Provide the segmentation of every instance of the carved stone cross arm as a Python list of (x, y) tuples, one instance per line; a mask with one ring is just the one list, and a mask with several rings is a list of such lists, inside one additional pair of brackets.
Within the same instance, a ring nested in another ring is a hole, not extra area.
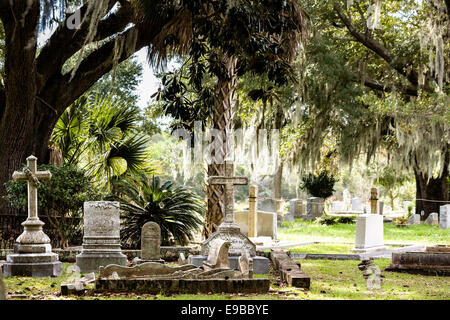
[(248, 178), (246, 177), (232, 177), (220, 176), (216, 176), (214, 177), (210, 177), (208, 181), (210, 185), (225, 185), (229, 184), (236, 185), (247, 185), (248, 183)]

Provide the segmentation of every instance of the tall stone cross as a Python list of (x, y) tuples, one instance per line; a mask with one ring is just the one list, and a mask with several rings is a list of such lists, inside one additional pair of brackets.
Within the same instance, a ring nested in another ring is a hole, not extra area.
[(39, 220), (38, 215), (38, 188), (40, 185), (40, 180), (47, 180), (51, 179), (51, 173), (48, 171), (37, 171), (37, 158), (33, 156), (29, 156), (26, 160), (27, 160), (27, 167), (21, 172), (15, 171), (12, 176), (15, 181), (27, 181), (28, 197), (28, 220)]
[(212, 185), (224, 185), (225, 191), (225, 212), (224, 223), (230, 224), (234, 224), (234, 185), (248, 185), (248, 177), (234, 177), (234, 167), (233, 162), (229, 160), (225, 160), (225, 176), (214, 176), (210, 177), (208, 182)]

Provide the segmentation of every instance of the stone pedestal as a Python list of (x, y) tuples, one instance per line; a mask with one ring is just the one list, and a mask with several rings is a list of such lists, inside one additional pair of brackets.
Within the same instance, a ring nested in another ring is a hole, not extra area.
[(383, 235), (384, 231), (383, 224), (383, 218), (381, 215), (369, 214), (364, 214), (357, 217), (356, 226), (355, 248), (352, 251), (360, 253), (382, 250), (387, 250), (387, 248), (384, 244)]
[(125, 266), (127, 265), (127, 257), (121, 252), (120, 243), (120, 214), (118, 202), (102, 201), (96, 202), (84, 202), (84, 232), (82, 252), (76, 256), (76, 263), (79, 268), (81, 273), (99, 272), (99, 266), (106, 266), (110, 264), (115, 264)]
[(6, 259), (6, 264), (3, 265), (3, 274), (6, 276), (23, 276), (36, 277), (59, 276), (62, 272), (62, 264), (59, 260), (58, 254), (53, 253), (48, 236), (42, 230), (43, 222), (38, 219), (28, 219), (22, 224), (26, 230), (17, 238), (14, 248), (14, 254), (8, 255)]

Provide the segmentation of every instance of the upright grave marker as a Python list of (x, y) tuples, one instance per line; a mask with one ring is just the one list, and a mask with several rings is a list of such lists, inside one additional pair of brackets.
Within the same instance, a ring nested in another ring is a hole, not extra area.
[(137, 260), (138, 264), (148, 262), (155, 262), (164, 263), (164, 260), (161, 259), (160, 248), (161, 236), (161, 232), (160, 228), (158, 224), (154, 222), (146, 222), (142, 228), (141, 237), (141, 259)]
[(359, 252), (363, 253), (372, 251), (385, 250), (388, 248), (384, 244), (384, 233), (383, 216), (378, 214), (377, 209), (378, 196), (376, 188), (372, 188), (371, 191), (370, 201), (371, 203), (371, 213), (367, 214), (365, 213), (357, 217), (356, 226), (355, 245), (354, 252)]
[(83, 245), (81, 253), (76, 256), (76, 265), (80, 268), (80, 273), (99, 272), (99, 266), (106, 266), (110, 264), (127, 265), (127, 257), (121, 252), (120, 243), (120, 217), (119, 202), (103, 201), (84, 202), (84, 228)]
[(439, 218), (440, 224), (439, 224), (441, 229), (449, 229), (450, 227), (450, 204), (446, 204), (448, 205), (440, 206), (440, 213)]
[(49, 237), (43, 232), (42, 228), (44, 224), (38, 217), (38, 189), (40, 185), (40, 180), (47, 180), (51, 179), (51, 173), (48, 171), (37, 171), (37, 158), (33, 156), (27, 157), (27, 166), (23, 172), (15, 171), (12, 176), (15, 181), (27, 181), (28, 197), (28, 217), (26, 221), (21, 224), (24, 226), (24, 231), (17, 239), (13, 254), (7, 256), (7, 263), (3, 266), (4, 276), (30, 276), (34, 277), (59, 276), (62, 272), (62, 264), (58, 259), (58, 255), (52, 252), (52, 250)]
[(257, 216), (257, 199), (258, 187), (254, 185), (251, 185), (249, 191), (249, 205), (248, 226), (248, 236), (251, 237), (257, 237), (257, 223), (258, 225)]

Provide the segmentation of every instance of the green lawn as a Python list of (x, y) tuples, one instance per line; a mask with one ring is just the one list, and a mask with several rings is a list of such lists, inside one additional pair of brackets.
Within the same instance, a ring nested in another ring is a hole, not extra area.
[[(201, 295), (173, 295), (169, 296), (134, 294), (96, 294), (90, 291), (84, 296), (59, 296), (60, 283), (65, 281), (70, 275), (65, 272), (70, 264), (64, 263), (64, 274), (56, 278), (42, 278), (8, 277), (4, 279), (10, 299), (75, 299), (102, 300), (131, 299), (135, 300), (144, 299), (154, 300), (161, 299), (196, 300), (233, 300), (250, 299), (254, 300), (265, 299), (309, 299), (313, 300), (334, 299), (439, 299), (450, 300), (450, 278), (446, 277), (413, 275), (400, 273), (382, 272), (385, 277), (380, 291), (373, 292), (366, 290), (365, 281), (357, 266), (360, 261), (302, 260), (297, 260), (301, 263), (303, 271), (311, 277), (311, 290), (305, 290), (279, 285), (269, 276), (272, 281), (271, 289), (268, 294), (260, 295), (247, 295), (241, 294), (237, 295), (225, 294)], [(379, 259), (374, 262), (382, 269), (389, 265), (390, 259)], [(262, 274), (255, 277), (267, 277)]]
[[(297, 242), (306, 241), (335, 242), (354, 242), (355, 238), (355, 224), (350, 224), (322, 225), (311, 221), (307, 221), (300, 219), (296, 219), (295, 223), (284, 222), (277, 232), (278, 239)], [(384, 223), (384, 238), (386, 244), (450, 244), (450, 229), (442, 230), (438, 226), (424, 225), (414, 225), (403, 228), (399, 228), (393, 223)]]

